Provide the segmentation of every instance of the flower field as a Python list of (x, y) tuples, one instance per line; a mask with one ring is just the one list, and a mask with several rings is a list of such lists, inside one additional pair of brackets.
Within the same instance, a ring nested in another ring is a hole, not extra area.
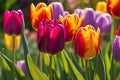
[(5, 0), (0, 2), (1, 7), (0, 9), (1, 13), (0, 14), (0, 72), (0, 80), (120, 80), (120, 0), (28, 0)]

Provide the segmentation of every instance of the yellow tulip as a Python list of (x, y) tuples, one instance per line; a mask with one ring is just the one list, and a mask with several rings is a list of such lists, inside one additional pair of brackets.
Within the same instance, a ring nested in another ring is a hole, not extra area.
[(107, 12), (107, 10), (106, 3), (102, 1), (101, 1), (97, 3), (96, 7), (96, 11)]

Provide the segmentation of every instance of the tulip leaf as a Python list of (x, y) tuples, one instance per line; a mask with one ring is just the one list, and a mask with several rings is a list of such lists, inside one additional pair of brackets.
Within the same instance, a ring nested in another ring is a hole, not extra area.
[(64, 51), (61, 51), (60, 56), (62, 64), (64, 69), (67, 74), (69, 73), (69, 69), (67, 61), (64, 54)]
[(98, 56), (98, 60), (96, 65), (94, 77), (94, 80), (106, 80), (106, 78), (105, 65), (103, 59), (103, 57), (100, 53)]
[[(26, 79), (25, 75), (23, 71), (16, 66), (18, 65), (15, 65), (15, 68), (17, 79), (22, 80), (26, 80)], [(11, 72), (13, 67), (11, 66), (13, 66), (13, 62), (3, 54), (1, 54), (2, 62), (6, 62), (5, 61), (7, 62), (4, 64), (8, 65), (11, 70)], [(12, 79), (7, 79), (10, 80), (14, 80)], [(7, 80), (6, 78), (5, 80)]]
[(64, 55), (65, 55), (66, 59), (68, 62), (68, 64), (70, 68), (74, 74), (74, 76), (77, 78), (74, 80), (84, 80), (83, 76), (82, 75), (77, 69), (69, 57), (65, 51), (63, 51)]
[(49, 80), (47, 76), (35, 66), (29, 54), (27, 54), (27, 59), (28, 65), (31, 75), (33, 79), (34, 80)]
[(106, 75), (108, 80), (110, 80), (110, 72), (111, 64), (109, 56), (110, 46), (111, 48), (110, 43), (111, 42), (109, 42), (106, 49), (104, 57), (105, 57), (105, 61), (106, 71), (107, 75)]
[(9, 66), (4, 58), (0, 55), (0, 57), (2, 64), (2, 74), (3, 80), (13, 80), (13, 76), (11, 68)]

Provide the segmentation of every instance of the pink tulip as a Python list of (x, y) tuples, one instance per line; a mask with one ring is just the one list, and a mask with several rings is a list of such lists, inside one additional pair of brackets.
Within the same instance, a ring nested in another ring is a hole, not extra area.
[(19, 35), (21, 33), (22, 27), (22, 22), (23, 12), (20, 10), (15, 11), (15, 10), (10, 11), (6, 10), (5, 9), (4, 15), (3, 24), (5, 33), (9, 34), (10, 35)]

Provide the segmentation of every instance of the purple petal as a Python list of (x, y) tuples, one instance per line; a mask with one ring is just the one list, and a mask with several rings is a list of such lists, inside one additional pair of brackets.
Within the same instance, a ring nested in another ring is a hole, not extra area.
[(64, 17), (69, 14), (71, 14), (67, 11), (63, 11), (62, 14), (63, 18)]
[(54, 29), (50, 32), (50, 45), (52, 54), (57, 53), (57, 52), (62, 50), (64, 46), (65, 41), (63, 40), (65, 40), (64, 37), (64, 32), (65, 34), (64, 30), (63, 25), (56, 25)]
[(78, 14), (79, 18), (80, 17), (84, 15), (84, 13), (82, 9), (75, 9), (74, 13)]
[(19, 60), (21, 61), (17, 61), (17, 65), (25, 74), (26, 72), (26, 68), (25, 61), (23, 60)]
[(95, 20), (94, 22), (95, 15), (94, 10), (91, 8), (85, 8), (84, 11), (84, 17), (85, 15), (84, 19), (82, 27), (83, 26), (84, 26), (88, 24), (90, 24), (94, 26), (95, 26)]
[(58, 19), (58, 17), (60, 14), (61, 16), (63, 11), (64, 11), (62, 3), (58, 2), (53, 2), (49, 5), (52, 5), (52, 19)]
[(120, 61), (120, 36), (118, 36), (116, 35), (113, 40), (112, 45), (112, 47), (113, 55), (116, 61)]

